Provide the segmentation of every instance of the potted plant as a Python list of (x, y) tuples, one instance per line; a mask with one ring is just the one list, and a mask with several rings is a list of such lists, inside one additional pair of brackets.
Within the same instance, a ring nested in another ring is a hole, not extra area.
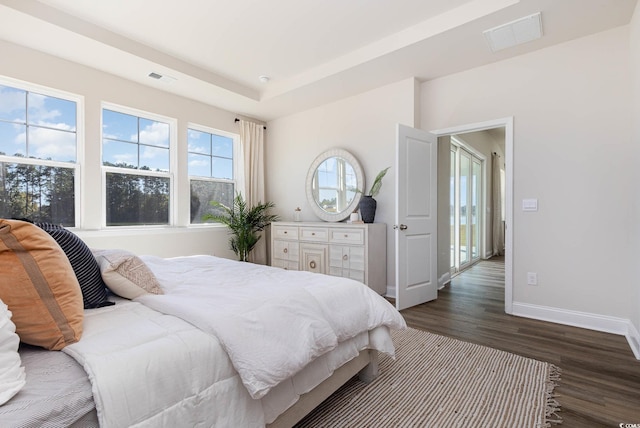
[(359, 209), (362, 221), (365, 223), (372, 223), (374, 222), (377, 203), (374, 197), (378, 195), (382, 185), (382, 180), (390, 167), (387, 167), (378, 173), (368, 193), (363, 195), (359, 203)]
[(238, 257), (240, 261), (247, 261), (250, 253), (262, 236), (259, 233), (272, 222), (280, 218), (276, 215), (268, 214), (268, 210), (276, 206), (273, 202), (259, 203), (252, 207), (248, 206), (241, 193), (238, 193), (234, 199), (233, 207), (228, 207), (221, 203), (216, 201), (209, 202), (213, 207), (220, 208), (225, 214), (205, 214), (202, 220), (210, 220), (227, 225), (232, 236), (229, 241), (231, 248)]

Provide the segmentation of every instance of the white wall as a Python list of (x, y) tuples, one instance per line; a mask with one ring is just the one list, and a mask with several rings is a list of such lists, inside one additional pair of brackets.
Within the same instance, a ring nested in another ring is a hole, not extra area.
[(451, 138), (448, 134), (438, 138), (438, 164), (437, 187), (437, 225), (438, 230), (437, 239), (437, 266), (438, 288), (442, 288), (451, 281), (451, 248), (450, 203), (451, 150)]
[[(333, 103), (272, 121), (267, 124), (266, 161), (267, 180), (266, 187), (266, 198), (276, 203), (276, 210), (283, 220), (292, 220), (293, 212), (296, 207), (301, 207), (303, 221), (320, 221), (312, 212), (306, 200), (304, 187), (308, 168), (315, 158), (324, 151), (331, 148), (342, 148), (352, 153), (360, 161), (365, 173), (365, 179), (369, 186), (379, 171), (388, 166), (393, 166), (395, 161), (396, 123), (415, 126), (414, 109), (416, 86), (414, 79), (408, 79)], [(395, 284), (394, 256), (395, 252), (394, 236), (391, 228), (395, 214), (395, 172), (392, 168), (384, 179), (380, 194), (376, 198), (378, 205), (375, 223), (387, 223), (387, 284)]]
[[(0, 75), (7, 77), (84, 96), (85, 140), (85, 164), (82, 183), (82, 231), (77, 232), (91, 246), (98, 248), (125, 248), (141, 254), (152, 254), (160, 256), (173, 256), (204, 253), (230, 257), (236, 257), (228, 249), (226, 229), (221, 227), (199, 227), (196, 234), (186, 227), (189, 222), (189, 187), (186, 170), (186, 131), (188, 122), (230, 132), (238, 132), (233, 113), (218, 109), (139, 84), (105, 73), (10, 43), (0, 40)], [(173, 228), (122, 232), (108, 231), (97, 231), (101, 225), (102, 208), (100, 155), (101, 131), (100, 127), (101, 105), (104, 101), (178, 119), (178, 161), (181, 173), (178, 177), (178, 227)]]
[[(631, 258), (630, 263), (635, 268), (632, 274), (630, 281), (635, 292), (635, 298), (629, 299), (636, 302), (636, 309), (631, 319), (635, 329), (635, 336), (640, 339), (640, 297), (640, 263), (637, 262), (637, 257), (640, 252), (640, 185), (640, 168), (636, 167), (631, 170), (633, 175), (630, 181), (636, 184), (633, 191), (630, 195), (630, 200), (633, 205), (633, 216), (634, 221), (630, 227), (629, 235), (632, 242), (631, 249)], [(634, 154), (633, 159), (636, 165), (640, 164), (640, 3), (637, 3), (635, 10), (630, 26), (631, 34), (631, 44), (630, 48), (631, 66), (633, 81), (633, 124), (632, 139), (634, 143)], [(640, 343), (636, 345), (640, 354)]]
[[(628, 319), (637, 316), (637, 299), (630, 301), (629, 295), (637, 296), (633, 280), (637, 256), (632, 260), (631, 252), (634, 248), (629, 237), (629, 229), (638, 219), (630, 210), (630, 197), (637, 194), (637, 183), (632, 181), (630, 171), (638, 169), (631, 134), (631, 77), (629, 65), (629, 27), (622, 27), (493, 64), (424, 83), (421, 92), (422, 101), (421, 126), (426, 131), (514, 116), (514, 243), (513, 288), (514, 302)], [(539, 211), (524, 213), (519, 207), (523, 198), (539, 198)], [(538, 272), (539, 286), (526, 286), (526, 272)]]

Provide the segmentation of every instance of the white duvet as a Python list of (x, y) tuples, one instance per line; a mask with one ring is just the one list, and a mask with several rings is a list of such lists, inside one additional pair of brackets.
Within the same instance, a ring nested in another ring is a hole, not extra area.
[[(196, 256), (165, 259), (144, 255), (143, 260), (156, 275), (166, 295), (144, 295), (135, 300), (164, 313), (176, 316), (217, 337), (228, 354), (250, 395), (258, 400), (282, 381), (292, 376), (317, 357), (335, 348), (338, 343), (379, 326), (386, 326), (397, 329), (406, 327), (403, 318), (386, 300), (361, 283), (349, 279), (299, 271), (292, 271), (208, 256)], [(393, 355), (394, 349), (390, 346), (379, 350)]]
[[(166, 294), (162, 296), (148, 295), (131, 302), (121, 299), (113, 306), (85, 311), (83, 339), (63, 350), (82, 364), (91, 381), (100, 427), (215, 426), (262, 427), (295, 402), (300, 394), (307, 392), (362, 349), (375, 349), (393, 355), (394, 349), (387, 328), (402, 328), (406, 325), (399, 313), (385, 300), (362, 284), (346, 279), (303, 272), (294, 272), (207, 256), (198, 256), (169, 259), (144, 256), (143, 260), (156, 275)], [(338, 345), (337, 353), (327, 354)]]
[(154, 311), (141, 304), (119, 299), (116, 305), (85, 311), (84, 331), (82, 340), (63, 349), (83, 366), (90, 379), (99, 422), (101, 428), (122, 427), (187, 427), (206, 426), (261, 427), (265, 425), (263, 409), (259, 401), (251, 399), (217, 339), (181, 319)]

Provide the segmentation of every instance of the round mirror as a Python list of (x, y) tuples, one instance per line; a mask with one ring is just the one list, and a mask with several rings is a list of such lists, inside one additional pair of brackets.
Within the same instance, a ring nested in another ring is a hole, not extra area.
[(307, 199), (314, 213), (324, 221), (339, 222), (349, 217), (352, 212), (356, 210), (362, 194), (359, 190), (364, 188), (364, 176), (362, 168), (354, 156), (342, 149), (333, 149), (323, 153), (316, 158), (310, 167), (307, 175), (306, 184)]

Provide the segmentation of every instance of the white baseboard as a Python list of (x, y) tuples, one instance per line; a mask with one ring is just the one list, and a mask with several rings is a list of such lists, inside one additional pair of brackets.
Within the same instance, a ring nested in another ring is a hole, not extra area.
[(451, 273), (449, 272), (447, 272), (438, 278), (438, 290), (439, 290), (445, 287), (445, 285), (451, 282)]
[(621, 318), (564, 309), (521, 303), (517, 302), (513, 302), (513, 309), (512, 314), (518, 316), (546, 321), (604, 332), (625, 336), (636, 358), (640, 360), (640, 335), (638, 331), (630, 320)]
[(635, 356), (640, 361), (640, 334), (634, 325), (634, 324), (629, 321), (628, 331), (626, 335), (627, 341), (628, 341)]
[(394, 286), (387, 286), (387, 290), (385, 296), (386, 297), (395, 299), (396, 297), (396, 287)]

